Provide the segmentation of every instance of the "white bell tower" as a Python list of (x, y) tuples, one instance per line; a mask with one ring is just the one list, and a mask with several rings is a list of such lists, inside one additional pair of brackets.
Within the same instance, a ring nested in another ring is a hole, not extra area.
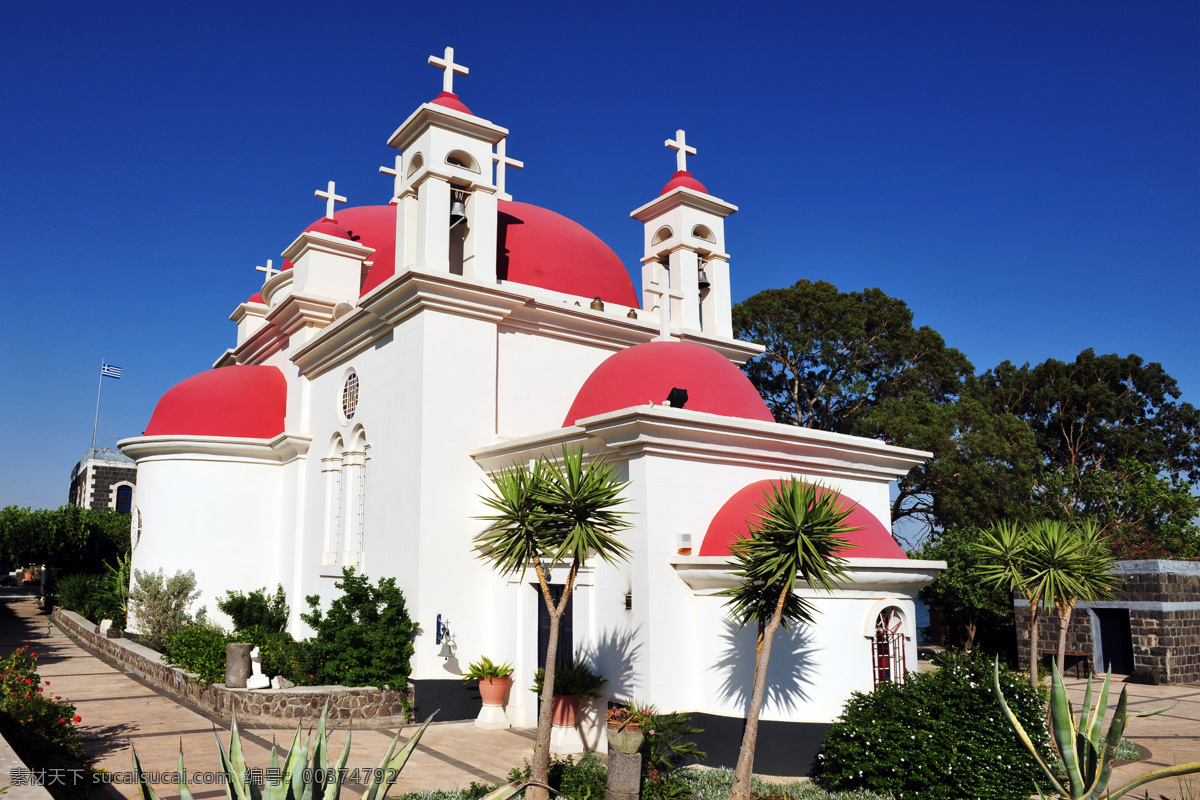
[(728, 260), (724, 244), (724, 218), (737, 211), (737, 207), (713, 196), (686, 169), (686, 156), (696, 154), (695, 148), (687, 145), (684, 130), (677, 130), (676, 138), (665, 141), (666, 147), (676, 150), (677, 170), (658, 198), (633, 211), (630, 216), (644, 224), (643, 307), (647, 310), (658, 310), (664, 326), (659, 338), (666, 338), (689, 330), (732, 339), (731, 308), (732, 304)]
[(509, 131), (472, 114), (453, 92), (454, 75), (466, 75), (469, 69), (454, 62), (453, 48), (447, 47), (443, 58), (431, 56), (428, 62), (444, 70), (443, 92), (431, 102), (423, 104), (389, 137), (388, 145), (402, 151), (395, 169), (395, 196), (391, 202), (397, 204), (396, 276), (413, 267), (424, 271), (453, 273), (485, 281), (496, 280), (497, 212), (497, 186), (492, 182), (493, 146), (503, 142)]

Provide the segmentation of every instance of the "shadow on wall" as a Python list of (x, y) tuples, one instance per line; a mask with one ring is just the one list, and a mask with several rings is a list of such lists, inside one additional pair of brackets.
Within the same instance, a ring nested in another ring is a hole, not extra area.
[[(810, 676), (815, 672), (814, 656), (816, 652), (806, 626), (798, 625), (790, 632), (781, 627), (774, 637), (770, 662), (768, 666), (763, 708), (773, 708), (783, 711), (794, 711), (797, 701), (808, 702), (811, 698), (805, 687), (815, 685)], [(748, 712), (753, 686), (757, 631), (756, 626), (748, 626), (739, 631), (735, 622), (725, 620), (723, 637), (725, 645), (724, 655), (711, 670), (725, 674), (720, 689), (721, 699), (742, 706)]]
[(583, 662), (592, 664), (606, 680), (605, 691), (611, 698), (629, 699), (637, 694), (636, 677), (636, 665), (640, 657), (641, 644), (637, 642), (638, 634), (637, 630), (631, 631), (610, 630), (605, 632), (593, 643), (581, 649), (577, 655)]

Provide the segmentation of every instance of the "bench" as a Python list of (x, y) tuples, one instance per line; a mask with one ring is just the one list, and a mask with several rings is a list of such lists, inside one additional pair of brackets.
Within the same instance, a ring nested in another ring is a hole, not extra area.
[[(1081, 652), (1065, 652), (1063, 674), (1078, 678), (1086, 678), (1091, 676), (1091, 664), (1092, 654)], [(1057, 651), (1042, 651), (1041, 656), (1042, 665), (1048, 670), (1052, 669), (1051, 664), (1057, 660)]]

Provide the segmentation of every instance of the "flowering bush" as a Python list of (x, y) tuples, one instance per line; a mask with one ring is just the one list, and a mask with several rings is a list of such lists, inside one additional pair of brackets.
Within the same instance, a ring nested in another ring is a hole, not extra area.
[[(986, 657), (947, 653), (935, 658), (936, 671), (909, 675), (906, 684), (882, 683), (870, 694), (854, 693), (840, 717), (827, 731), (812, 777), (827, 789), (866, 789), (900, 799), (955, 800), (969, 797), (990, 800), (1024, 800), (1049, 785), (1039, 767), (1012, 731), (992, 691), (992, 662)], [(1049, 752), (1049, 737), (1043, 718), (1043, 703), (1038, 693), (1023, 676), (1003, 668), (1000, 678), (1005, 697), (1040, 751)]]
[[(52, 694), (51, 681), (41, 679), (37, 671), (37, 655), (22, 646), (6, 659), (0, 659), (0, 732), (31, 772), (47, 774), (46, 787), (55, 798), (66, 800), (85, 797), (91, 785), (90, 759), (82, 746), (75, 724), (81, 721), (72, 704)], [(59, 777), (60, 781), (49, 780), (50, 774)]]

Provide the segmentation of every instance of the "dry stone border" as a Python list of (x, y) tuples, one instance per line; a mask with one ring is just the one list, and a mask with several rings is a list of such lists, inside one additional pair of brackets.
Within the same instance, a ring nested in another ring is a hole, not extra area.
[(410, 683), (404, 691), (377, 687), (301, 686), (278, 690), (272, 689), (256, 690), (228, 688), (222, 685), (201, 683), (196, 675), (162, 662), (160, 653), (127, 639), (107, 638), (99, 632), (98, 626), (76, 613), (56, 606), (52, 616), (60, 627), (88, 647), (160, 688), (199, 707), (227, 718), (236, 712), (240, 720), (265, 724), (278, 720), (317, 720), (328, 701), (330, 720), (352, 720), (367, 727), (399, 727), (409, 721), (405, 715), (405, 700), (411, 708), (415, 689)]

